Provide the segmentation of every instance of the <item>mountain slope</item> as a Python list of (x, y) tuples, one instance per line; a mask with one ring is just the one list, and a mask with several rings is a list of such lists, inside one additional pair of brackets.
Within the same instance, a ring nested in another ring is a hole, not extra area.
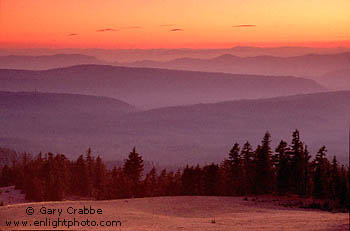
[[(281, 137), (289, 142), (292, 130), (299, 129), (303, 138), (314, 153), (323, 145), (327, 145), (330, 151), (330, 155), (337, 155), (342, 160), (348, 160), (348, 125), (350, 110), (350, 91), (336, 92), (281, 97), (270, 99), (233, 101), (214, 104), (202, 104), (190, 106), (162, 108), (144, 112), (140, 112), (129, 115), (125, 123), (129, 130), (136, 130), (135, 134), (147, 134), (153, 137), (154, 142), (159, 143), (159, 148), (165, 156), (164, 160), (176, 156), (173, 161), (183, 158), (194, 163), (201, 160), (208, 161), (219, 160), (225, 157), (227, 152), (234, 141), (238, 141), (242, 144), (248, 140), (257, 145), (266, 131), (270, 131), (274, 139), (275, 146)], [(146, 145), (144, 149), (150, 152), (154, 151), (155, 147)], [(139, 137), (139, 143), (145, 143), (146, 139)], [(174, 145), (178, 142), (182, 145)]]
[[(220, 161), (225, 158), (233, 143), (237, 141), (242, 144), (248, 140), (254, 145), (258, 144), (266, 131), (271, 131), (274, 147), (282, 138), (290, 142), (292, 130), (300, 129), (302, 140), (306, 142), (313, 155), (323, 144), (328, 147), (329, 155), (337, 155), (338, 159), (344, 163), (348, 160), (348, 123), (350, 111), (350, 91), (301, 95), (255, 100), (241, 100), (210, 104), (202, 104), (154, 109), (147, 111), (138, 111), (125, 114), (118, 114), (113, 112), (113, 105), (103, 106), (104, 100), (100, 100), (100, 108), (87, 101), (88, 107), (93, 109), (85, 113), (74, 113), (75, 104), (71, 106), (73, 113), (56, 113), (57, 109), (44, 106), (37, 107), (33, 104), (32, 109), (21, 110), (20, 102), (16, 107), (2, 106), (1, 114), (0, 137), (14, 137), (31, 141), (42, 145), (41, 151), (53, 151), (61, 152), (76, 156), (91, 147), (99, 154), (103, 154), (106, 160), (117, 160), (126, 156), (134, 145), (146, 160), (169, 164), (200, 163), (216, 161)], [(15, 102), (7, 97), (5, 102)], [(17, 98), (14, 92), (13, 98)]]
[(215, 58), (207, 59), (181, 58), (166, 62), (144, 61), (134, 62), (127, 65), (131, 66), (164, 68), (186, 70), (213, 72), (238, 73), (246, 74), (273, 75), (277, 76), (286, 75), (299, 76), (316, 77), (331, 71), (346, 68), (350, 66), (350, 52), (345, 53), (316, 55), (314, 54), (290, 57), (261, 56), (249, 57), (240, 57), (229, 54), (222, 55)]
[(92, 65), (83, 65), (65, 68), (55, 69), (44, 71), (0, 70), (0, 90), (7, 91), (37, 91), (97, 95), (112, 97), (122, 100), (138, 107), (146, 108), (216, 102), (245, 98), (255, 98), (270, 97), (323, 91), (326, 89), (317, 83), (311, 80), (301, 78), (289, 77), (278, 77), (243, 75), (237, 75), (218, 73), (212, 73), (143, 68), (134, 68)]
[(330, 88), (337, 90), (350, 90), (350, 69), (341, 69), (343, 70), (338, 70), (331, 72), (325, 74), (317, 79), (317, 81), (329, 87)]
[[(83, 95), (62, 94), (27, 92), (0, 92), (0, 146), (13, 147), (20, 151), (30, 151), (51, 150), (49, 149), (70, 151), (71, 154), (75, 152), (74, 146), (79, 146), (84, 145), (84, 140), (89, 140), (89, 137), (94, 137), (98, 135), (100, 130), (110, 126), (110, 123), (117, 121), (120, 116), (137, 111), (135, 107), (118, 100), (104, 97), (87, 96)], [(63, 147), (67, 145), (68, 149), (61, 149), (56, 147)], [(88, 147), (88, 141), (85, 146)]]

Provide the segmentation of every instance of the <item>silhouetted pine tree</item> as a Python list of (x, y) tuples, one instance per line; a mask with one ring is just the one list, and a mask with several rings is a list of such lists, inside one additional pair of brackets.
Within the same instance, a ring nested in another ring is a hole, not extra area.
[(182, 179), (181, 181), (182, 175), (180, 170), (178, 170), (174, 175), (173, 181), (173, 185), (172, 190), (174, 195), (181, 195), (183, 190), (182, 187)]
[(136, 197), (140, 195), (141, 191), (140, 192), (141, 183), (141, 179), (143, 171), (144, 164), (143, 163), (142, 157), (137, 153), (135, 147), (134, 147), (132, 153), (131, 151), (127, 159), (125, 160), (123, 168), (123, 171), (127, 177), (129, 177), (132, 183), (132, 196)]
[(280, 194), (284, 194), (290, 190), (291, 173), (290, 158), (288, 152), (288, 146), (286, 142), (282, 140), (279, 144), (275, 151), (276, 151), (276, 155), (275, 156), (276, 162), (275, 166), (276, 170), (276, 188), (278, 193)]
[(200, 195), (202, 191), (201, 188), (201, 170), (198, 164), (195, 169), (193, 166), (190, 167), (187, 165), (183, 172), (181, 180), (182, 181), (182, 185), (183, 195)]
[(328, 170), (329, 162), (326, 157), (326, 153), (327, 151), (325, 146), (321, 147), (317, 154), (313, 164), (314, 166), (313, 183), (313, 196), (316, 198), (326, 198), (328, 194), (329, 188), (328, 189), (329, 184), (328, 179), (329, 181), (328, 174)]
[(74, 174), (74, 179), (71, 186), (73, 191), (75, 191), (77, 195), (84, 196), (90, 196), (92, 191), (92, 188), (90, 182), (87, 168), (85, 159), (84, 159), (83, 155), (80, 155), (76, 161), (74, 165), (74, 172), (77, 174)]
[(243, 170), (242, 163), (240, 155), (240, 148), (238, 143), (235, 143), (229, 153), (229, 156), (227, 160), (224, 161), (227, 163), (224, 163), (226, 171), (228, 171), (226, 174), (228, 187), (228, 191), (229, 195), (241, 195), (243, 190), (243, 181), (242, 183)]
[(292, 143), (290, 147), (291, 165), (291, 170), (292, 176), (291, 181), (291, 185), (293, 192), (298, 194), (301, 195), (305, 195), (306, 191), (305, 185), (306, 177), (305, 175), (306, 171), (305, 169), (309, 166), (306, 165), (304, 150), (304, 146), (300, 139), (300, 135), (298, 130), (294, 130), (292, 137), (293, 135)]
[(240, 155), (242, 159), (242, 182), (243, 194), (249, 194), (253, 192), (254, 178), (254, 172), (255, 168), (254, 163), (254, 153), (252, 149), (252, 147), (248, 141), (244, 144)]
[(108, 186), (109, 192), (109, 197), (110, 199), (129, 198), (133, 196), (132, 191), (133, 193), (133, 183), (129, 177), (125, 175), (123, 169), (114, 167), (111, 173), (110, 181)]
[(158, 177), (157, 178), (156, 195), (159, 196), (165, 196), (167, 193), (168, 180), (167, 175), (166, 169), (163, 169), (160, 173)]
[(330, 199), (335, 200), (339, 197), (339, 194), (341, 190), (340, 187), (341, 187), (340, 182), (340, 175), (338, 163), (335, 156), (334, 156), (332, 160), (331, 166), (330, 177)]
[(105, 194), (106, 187), (106, 183), (107, 179), (106, 175), (106, 169), (104, 164), (100, 156), (99, 155), (96, 159), (94, 166), (94, 172), (92, 176), (93, 177), (94, 197), (97, 199), (103, 199), (107, 197), (106, 192)]
[(94, 157), (93, 157), (91, 148), (88, 148), (87, 153), (86, 151), (86, 156), (85, 160), (86, 164), (87, 178), (87, 183), (86, 187), (87, 187), (89, 192), (89, 196), (94, 196), (94, 193), (95, 195), (93, 184), (94, 184), (93, 180), (94, 182), (94, 168), (95, 162)]
[(220, 181), (219, 166), (215, 164), (211, 164), (203, 167), (203, 193), (201, 194), (209, 196), (219, 195), (220, 192), (218, 190), (220, 189), (219, 185)]
[(271, 157), (271, 149), (270, 145), (271, 141), (270, 139), (270, 135), (267, 131), (262, 141), (261, 148), (257, 149), (256, 158), (256, 177), (255, 175), (256, 187), (257, 193), (260, 194), (268, 193), (272, 191), (273, 182), (272, 181), (273, 177), (273, 173)]
[(173, 196), (177, 195), (178, 191), (177, 186), (178, 188), (178, 183), (176, 177), (176, 173), (175, 175), (172, 171), (167, 174), (167, 178), (166, 195), (169, 196)]
[(156, 194), (157, 182), (157, 175), (155, 167), (153, 166), (151, 170), (146, 175), (144, 182), (145, 196), (149, 196), (152, 197), (158, 195)]

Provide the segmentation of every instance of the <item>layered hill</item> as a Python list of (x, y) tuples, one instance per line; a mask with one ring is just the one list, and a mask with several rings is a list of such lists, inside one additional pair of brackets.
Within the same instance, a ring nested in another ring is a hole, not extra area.
[(280, 96), (325, 91), (324, 87), (311, 80), (300, 78), (280, 76), (278, 77), (251, 75), (196, 72), (190, 71), (180, 71), (163, 69), (116, 67), (112, 66), (92, 65), (82, 65), (65, 68), (61, 68), (44, 71), (33, 71), (0, 69), (0, 90), (5, 91), (37, 91), (63, 93), (85, 94), (112, 97), (116, 98), (142, 108), (153, 108), (167, 106), (184, 105), (200, 103), (209, 103), (246, 98), (259, 98)]
[(333, 71), (350, 67), (350, 52), (344, 52), (346, 53), (330, 54), (312, 54), (289, 57), (268, 56), (268, 55), (249, 57), (242, 57), (226, 54), (213, 58), (206, 59), (184, 58), (180, 58), (165, 62), (159, 62), (146, 60), (130, 63), (127, 65), (141, 67), (150, 67), (176, 69), (212, 72), (239, 73), (258, 75), (273, 75), (277, 76), (286, 75), (298, 76), (315, 77)]
[[(338, 159), (344, 163), (348, 162), (348, 126), (350, 110), (350, 91), (344, 91), (280, 97), (268, 99), (230, 101), (212, 104), (200, 104), (188, 106), (167, 107), (145, 111), (137, 111), (133, 112), (133, 108), (118, 101), (108, 104), (112, 99), (98, 98), (93, 100), (95, 104), (88, 100), (80, 100), (78, 104), (67, 102), (68, 106), (59, 108), (53, 102), (51, 108), (43, 104), (30, 103), (37, 97), (35, 93), (2, 93), (0, 102), (16, 102), (16, 106), (1, 106), (1, 122), (0, 137), (14, 137), (18, 139), (24, 139), (41, 145), (41, 149), (34, 150), (61, 152), (76, 156), (90, 147), (108, 160), (116, 160), (124, 158), (134, 145), (145, 159), (165, 164), (177, 164), (215, 162), (223, 160), (235, 141), (242, 144), (248, 140), (255, 146), (259, 143), (266, 130), (272, 134), (273, 146), (277, 145), (280, 139), (291, 140), (291, 133), (296, 129), (300, 130), (302, 140), (306, 142), (313, 155), (323, 145), (327, 145), (330, 156), (337, 155)], [(51, 102), (54, 97), (49, 94), (41, 94), (41, 100), (45, 102)], [(17, 100), (18, 94), (27, 94), (26, 100)], [(126, 111), (120, 113), (120, 106), (127, 107)]]
[(350, 90), (350, 69), (341, 69), (343, 70), (338, 70), (327, 73), (321, 76), (317, 79), (317, 81), (332, 89), (337, 90)]
[[(48, 151), (52, 148), (56, 151), (64, 150), (68, 151), (72, 154), (75, 150), (75, 146), (81, 147), (85, 140), (90, 140), (99, 135), (99, 131), (109, 127), (111, 123), (118, 121), (118, 118), (126, 114), (137, 111), (135, 107), (119, 100), (105, 97), (101, 97), (82, 95), (29, 92), (0, 92), (0, 146), (13, 147), (17, 150), (22, 151), (33, 151), (44, 150)], [(74, 140), (68, 140), (70, 136)], [(63, 148), (67, 145), (67, 149)]]

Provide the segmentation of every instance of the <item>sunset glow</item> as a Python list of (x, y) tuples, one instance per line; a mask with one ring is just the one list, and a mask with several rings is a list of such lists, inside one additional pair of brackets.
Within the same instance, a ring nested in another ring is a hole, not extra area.
[(334, 47), (341, 46), (350, 47), (350, 19), (349, 14), (350, 0), (324, 0), (320, 1), (312, 0), (307, 1), (301, 0), (252, 0), (248, 1), (238, 0), (176, 0), (105, 0), (101, 1), (93, 0), (62, 0), (58, 1), (38, 0), (0, 0), (0, 48), (19, 48), (40, 47), (61, 48), (66, 47), (89, 48), (93, 47), (102, 48), (178, 48), (182, 47), (199, 48), (216, 48), (243, 45), (266, 46), (301, 46)]

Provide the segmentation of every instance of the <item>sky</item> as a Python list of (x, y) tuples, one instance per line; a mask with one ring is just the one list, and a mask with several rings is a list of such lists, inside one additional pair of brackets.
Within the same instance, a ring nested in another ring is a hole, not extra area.
[(179, 0), (0, 0), (0, 48), (121, 48), (125, 49), (142, 48), (223, 48), (235, 46), (252, 46), (271, 47), (275, 46), (350, 47), (350, 19), (349, 15), (350, 5), (350, 0)]

